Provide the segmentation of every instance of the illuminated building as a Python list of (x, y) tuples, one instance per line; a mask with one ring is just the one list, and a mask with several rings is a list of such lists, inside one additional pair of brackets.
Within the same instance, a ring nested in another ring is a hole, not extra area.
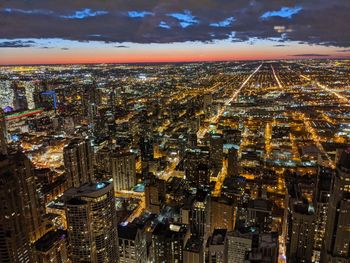
[(68, 187), (78, 187), (82, 184), (88, 182), (93, 182), (93, 166), (92, 159), (93, 151), (91, 146), (89, 140), (81, 139), (77, 139), (70, 140), (69, 144), (64, 147), (64, 163), (66, 171), (66, 175), (68, 183)]
[(146, 234), (144, 229), (136, 224), (124, 222), (118, 225), (118, 229), (119, 261), (121, 263), (147, 263), (147, 253)]
[(27, 263), (33, 263), (30, 244), (29, 226), (26, 222), (26, 210), (25, 206), (30, 204), (23, 202), (29, 200), (21, 200), (26, 199), (23, 187), (22, 176), (23, 171), (17, 171), (14, 161), (9, 158), (4, 156), (0, 156), (0, 196), (1, 200), (0, 209), (1, 216), (0, 217), (0, 262)]
[(150, 258), (151, 262), (157, 263), (168, 262), (174, 262), (180, 263), (183, 259), (183, 253), (184, 241), (186, 236), (187, 230), (186, 225), (168, 224), (163, 224), (159, 223), (155, 228), (152, 233), (152, 241), (150, 254)]
[(232, 148), (231, 147), (228, 151), (227, 166), (227, 175), (230, 177), (237, 176), (238, 174), (238, 168), (239, 170), (238, 161), (238, 152), (236, 149)]
[(222, 135), (218, 134), (210, 134), (210, 158), (213, 162), (216, 173), (220, 171), (222, 167), (223, 157), (223, 140)]
[(191, 234), (196, 236), (199, 238), (203, 238), (203, 236), (205, 240), (207, 234), (208, 234), (210, 227), (210, 195), (206, 192), (202, 191), (198, 191), (194, 200), (190, 213), (190, 226)]
[(211, 222), (210, 228), (211, 226), (211, 233), (215, 229), (226, 229), (231, 232), (234, 228), (234, 221), (235, 211), (234, 202), (231, 200), (227, 198), (221, 197), (211, 197), (211, 205), (210, 210), (211, 208), (210, 214), (211, 218), (210, 222)]
[(206, 147), (199, 147), (192, 149), (186, 149), (184, 159), (184, 166), (186, 178), (194, 187), (198, 187), (208, 185), (210, 178), (210, 166), (209, 149)]
[(192, 237), (188, 239), (184, 248), (183, 259), (183, 263), (203, 263), (205, 259), (204, 249), (203, 240), (197, 237), (193, 236), (190, 236)]
[(314, 205), (314, 198), (315, 186), (313, 185), (300, 184), (292, 184), (289, 190), (290, 198), (289, 202), (288, 233), (287, 254), (288, 262), (311, 262), (313, 251), (315, 232), (315, 221), (316, 217)]
[(154, 152), (153, 143), (152, 139), (148, 136), (143, 136), (142, 138), (141, 136), (140, 142), (141, 160), (142, 175), (147, 175), (149, 172), (149, 167), (150, 163), (154, 158)]
[(70, 257), (73, 263), (81, 262), (102, 263), (106, 262), (115, 263), (118, 259), (118, 246), (116, 220), (115, 199), (114, 194), (113, 185), (107, 182), (100, 182), (98, 183), (86, 183), (77, 188), (72, 188), (66, 191), (63, 196), (65, 203), (69, 249)]
[(251, 251), (252, 247), (252, 236), (255, 231), (255, 228), (248, 228), (246, 229), (239, 229), (227, 233), (227, 262), (244, 263), (245, 263), (245, 259), (247, 252)]
[(272, 204), (269, 200), (261, 199), (259, 199), (249, 200), (247, 210), (248, 214), (247, 219), (248, 224), (252, 226), (258, 226), (260, 229), (265, 230), (270, 230), (272, 221)]
[[(20, 216), (21, 220), (24, 219), (20, 224), (25, 224), (26, 230), (29, 236), (29, 240), (33, 242), (40, 238), (43, 233), (42, 216), (42, 211), (40, 207), (40, 203), (38, 194), (36, 190), (37, 188), (35, 178), (34, 168), (30, 160), (22, 153), (16, 153), (5, 156), (1, 156), (0, 167), (1, 174), (5, 177), (9, 176), (13, 177), (13, 180), (5, 180), (5, 185), (9, 183), (7, 190), (5, 188), (0, 192), (5, 195), (3, 200), (10, 199), (7, 201), (1, 202), (2, 205), (13, 204), (13, 206), (5, 213), (9, 213), (12, 208), (14, 213), (11, 213), (9, 218), (5, 218), (5, 223), (9, 219), (14, 216), (16, 212), (20, 211), (20, 214), (16, 214), (16, 216)], [(5, 194), (8, 191), (16, 195), (16, 197), (10, 194), (8, 195)], [(13, 221), (17, 220), (16, 217)], [(12, 222), (11, 225), (16, 222)]]
[(50, 231), (34, 243), (34, 256), (37, 263), (60, 263), (71, 262), (68, 258), (67, 243), (66, 231), (60, 230)]
[(314, 242), (314, 250), (313, 261), (320, 261), (320, 255), (324, 242), (327, 220), (327, 213), (329, 201), (332, 185), (332, 181), (334, 174), (334, 170), (326, 167), (320, 166), (318, 168), (317, 180), (316, 199), (315, 237)]
[(288, 262), (311, 262), (314, 239), (315, 225), (315, 211), (311, 204), (306, 204), (298, 203), (293, 205), (291, 215), (289, 229), (289, 237), (288, 258)]
[(321, 262), (329, 262), (333, 263), (338, 262), (349, 262), (350, 258), (350, 236), (349, 232), (350, 226), (350, 148), (346, 148), (341, 154), (337, 164), (336, 171), (333, 181), (333, 185), (329, 201), (325, 239), (325, 243), (324, 248), (321, 254)]
[(228, 262), (226, 258), (227, 256), (227, 229), (215, 229), (210, 237), (209, 237), (207, 245), (206, 260), (205, 262), (212, 263), (224, 263)]
[(110, 159), (110, 160), (112, 168), (111, 169), (114, 187), (115, 192), (116, 191), (125, 190), (129, 190), (135, 185), (136, 179), (136, 169), (135, 156), (134, 154), (130, 152), (125, 152), (127, 153), (113, 154)]
[(15, 110), (19, 111), (23, 111), (28, 109), (28, 105), (26, 95), (26, 91), (24, 87), (20, 87), (19, 88), (18, 83), (14, 82), (12, 83), (13, 95), (14, 93), (13, 103)]
[(147, 210), (152, 213), (159, 213), (161, 208), (160, 191), (160, 190), (158, 187), (157, 180), (150, 180), (145, 186), (145, 204), (146, 210)]
[(6, 155), (7, 153), (7, 130), (5, 116), (4, 112), (0, 107), (0, 154)]

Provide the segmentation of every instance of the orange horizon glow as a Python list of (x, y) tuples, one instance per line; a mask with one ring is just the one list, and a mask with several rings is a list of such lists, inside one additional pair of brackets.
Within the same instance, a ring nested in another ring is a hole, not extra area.
[[(295, 44), (281, 48), (274, 47), (274, 43), (265, 43), (263, 42), (257, 45), (250, 45), (246, 43), (221, 43), (215, 44), (193, 43), (153, 44), (149, 45), (135, 44), (130, 44), (130, 48), (116, 48), (109, 45), (98, 44), (80, 43), (73, 45), (68, 50), (64, 50), (54, 47), (46, 49), (38, 48), (6, 48), (0, 49), (0, 64), (5, 65), (27, 65), (50, 64), (89, 64), (112, 63), (156, 63), (197, 62), (201, 62), (255, 60), (277, 60), (281, 59), (285, 60), (315, 58), (346, 58), (346, 54), (337, 52), (337, 48), (333, 47), (303, 45), (301, 44)], [(292, 54), (319, 54), (319, 56), (295, 56)], [(322, 56), (323, 54), (328, 56)]]

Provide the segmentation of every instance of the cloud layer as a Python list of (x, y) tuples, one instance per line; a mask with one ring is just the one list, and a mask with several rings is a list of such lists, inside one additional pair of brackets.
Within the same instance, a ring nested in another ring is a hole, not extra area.
[(341, 47), (350, 47), (350, 34), (347, 34), (350, 23), (350, 0), (297, 0), (293, 1), (281, 0), (184, 0), (153, 0), (143, 1), (107, 0), (103, 1), (87, 0), (37, 0), (33, 1), (17, 0), (11, 1), (3, 1), (0, 5), (0, 38), (5, 39), (46, 38), (58, 38), (81, 41), (129, 42), (140, 43), (166, 43), (192, 41), (210, 42), (216, 40), (230, 39), (232, 41), (247, 41), (252, 38), (265, 39), (277, 39), (281, 42), (290, 40), (311, 44), (331, 45)]

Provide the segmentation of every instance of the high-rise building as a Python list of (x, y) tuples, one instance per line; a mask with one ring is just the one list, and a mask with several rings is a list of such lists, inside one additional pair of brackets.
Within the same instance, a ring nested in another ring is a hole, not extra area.
[(125, 190), (129, 190), (135, 185), (136, 181), (136, 171), (135, 154), (134, 154), (130, 152), (127, 152), (123, 153), (113, 154), (110, 159), (112, 168), (111, 169), (114, 186), (114, 190), (116, 191)]
[(142, 136), (140, 140), (140, 146), (139, 144), (141, 155), (141, 162), (142, 174), (144, 175), (148, 175), (149, 171), (149, 167), (150, 163), (154, 158), (154, 153), (153, 140), (149, 137), (151, 136)]
[[(29, 235), (29, 240), (33, 242), (40, 238), (43, 233), (42, 216), (43, 211), (41, 207), (36, 185), (34, 168), (30, 160), (22, 153), (18, 152), (1, 157), (0, 164), (0, 172), (4, 177), (9, 176), (13, 177), (15, 181), (10, 180), (11, 184), (7, 185), (9, 189), (3, 188), (5, 189), (0, 193), (4, 194), (4, 198), (1, 204), (5, 210), (5, 215), (10, 212), (11, 209), (14, 209), (13, 213), (19, 211), (15, 209), (22, 209), (21, 216), (25, 217), (21, 224), (24, 224)], [(13, 200), (11, 195), (6, 195), (7, 190), (16, 194), (16, 199)], [(14, 215), (9, 213), (9, 220)], [(8, 218), (4, 217), (5, 223), (8, 219)], [(9, 229), (9, 231), (16, 231), (13, 229)], [(11, 203), (11, 207), (6, 207), (10, 205)]]
[(350, 148), (346, 148), (341, 154), (337, 164), (336, 171), (333, 181), (333, 185), (329, 201), (327, 217), (327, 222), (325, 234), (325, 244), (321, 256), (321, 262), (329, 262), (333, 263), (338, 262), (349, 262), (350, 258), (350, 236), (349, 232), (350, 226)]
[(201, 263), (205, 262), (204, 246), (203, 241), (202, 239), (194, 236), (191, 236), (187, 241), (185, 247), (184, 246), (183, 259), (183, 263)]
[(250, 200), (247, 205), (247, 223), (252, 226), (257, 226), (261, 229), (266, 231), (270, 231), (271, 229), (272, 217), (272, 209), (273, 205), (271, 201), (264, 199), (259, 199)]
[(98, 263), (113, 263), (118, 262), (118, 245), (116, 219), (115, 200), (113, 186), (110, 182), (100, 182), (98, 183), (86, 183), (77, 188), (71, 188), (65, 192), (63, 198), (65, 202), (66, 215), (70, 257), (73, 263), (81, 263), (85, 262)]
[(245, 261), (246, 254), (252, 249), (252, 236), (255, 230), (254, 228), (243, 228), (241, 229), (237, 229), (234, 231), (228, 232), (227, 237), (227, 262), (244, 263)]
[(161, 203), (159, 189), (157, 184), (155, 181), (151, 180), (150, 182), (146, 183), (145, 188), (145, 206), (148, 211), (156, 214), (160, 212), (161, 207)]
[(288, 191), (290, 196), (288, 205), (289, 209), (288, 220), (288, 230), (287, 253), (288, 262), (311, 262), (313, 252), (313, 248), (315, 232), (315, 219), (316, 217), (314, 204), (315, 188), (315, 184), (292, 183), (290, 186)]
[(152, 239), (150, 255), (150, 261), (154, 263), (171, 262), (178, 263), (182, 262), (183, 258), (183, 251), (184, 243), (187, 231), (186, 225), (172, 224), (165, 224), (159, 223), (154, 229), (152, 233)]
[(35, 242), (34, 247), (34, 254), (35, 262), (40, 263), (65, 263), (70, 261), (68, 257), (67, 244), (67, 238), (66, 231), (62, 230), (52, 230), (45, 234), (45, 235)]
[(210, 157), (214, 164), (214, 166), (216, 173), (220, 171), (222, 167), (223, 161), (223, 140), (222, 135), (218, 134), (211, 134), (210, 137)]
[(69, 144), (64, 147), (64, 162), (67, 180), (68, 182), (68, 187), (78, 187), (82, 184), (93, 181), (93, 161), (92, 163), (93, 155), (93, 150), (90, 144), (89, 140), (76, 138), (70, 141)]
[(208, 185), (210, 181), (210, 176), (211, 172), (210, 171), (211, 167), (210, 162), (209, 151), (208, 147), (197, 147), (190, 149), (186, 149), (184, 157), (184, 167), (186, 178), (194, 187), (200, 187), (204, 185)]
[(199, 238), (204, 238), (205, 241), (209, 233), (210, 227), (210, 196), (207, 192), (203, 191), (198, 191), (195, 198), (193, 203), (192, 206), (190, 214), (190, 226), (191, 234), (198, 237)]
[(289, 227), (289, 232), (288, 253), (287, 257), (289, 262), (311, 262), (313, 251), (314, 236), (315, 226), (315, 210), (311, 204), (298, 203), (291, 205), (291, 215)]
[(205, 262), (212, 263), (226, 263), (227, 261), (227, 229), (215, 229), (210, 237), (209, 237), (207, 245), (206, 260)]
[(316, 201), (315, 236), (314, 241), (313, 262), (320, 262), (320, 254), (323, 246), (326, 228), (327, 220), (327, 213), (329, 201), (332, 185), (332, 180), (334, 176), (334, 170), (330, 168), (322, 166), (319, 166), (318, 169), (316, 189)]
[(226, 229), (231, 232), (234, 228), (235, 219), (235, 209), (233, 200), (231, 199), (226, 198), (222, 197), (211, 197), (211, 209), (210, 214), (211, 218), (210, 223), (211, 221), (211, 232), (212, 232), (216, 229)]
[(238, 172), (239, 167), (238, 166), (238, 152), (236, 149), (232, 148), (231, 147), (228, 151), (227, 164), (227, 174), (229, 177), (238, 176), (239, 173)]
[(28, 263), (33, 262), (32, 257), (30, 244), (29, 225), (26, 224), (26, 210), (25, 205), (30, 205), (24, 201), (28, 201), (25, 195), (21, 173), (24, 171), (17, 171), (13, 158), (12, 160), (4, 156), (0, 156), (0, 201), (1, 199), (0, 208), (0, 262), (23, 263)]
[(13, 92), (14, 96), (13, 99), (13, 103), (15, 110), (20, 111), (27, 110), (28, 108), (28, 104), (26, 96), (26, 90), (24, 87), (20, 87), (17, 82), (13, 82), (12, 85)]
[(6, 155), (7, 153), (7, 132), (6, 121), (4, 112), (0, 107), (0, 154)]
[(120, 224), (119, 223), (118, 228), (119, 262), (122, 263), (147, 263), (147, 251), (146, 234), (144, 228), (139, 226), (134, 223), (130, 223), (124, 222)]

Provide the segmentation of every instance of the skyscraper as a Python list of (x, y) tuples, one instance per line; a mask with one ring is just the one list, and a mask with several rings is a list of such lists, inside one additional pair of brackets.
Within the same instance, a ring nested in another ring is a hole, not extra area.
[(69, 144), (64, 147), (64, 162), (68, 184), (68, 187), (78, 187), (82, 184), (88, 182), (93, 182), (93, 164), (92, 160), (93, 156), (93, 151), (91, 146), (89, 140), (83, 139), (77, 139), (79, 138), (71, 140)]
[(111, 160), (112, 171), (112, 175), (114, 186), (114, 190), (116, 191), (125, 190), (129, 190), (135, 185), (136, 181), (136, 169), (135, 156), (133, 153), (129, 152), (124, 152), (126, 153), (120, 153), (112, 155), (110, 160)]
[(210, 155), (211, 161), (212, 159), (214, 163), (215, 173), (216, 173), (220, 171), (222, 167), (223, 157), (223, 139), (221, 135), (219, 134), (211, 134), (210, 137)]
[(28, 108), (28, 104), (26, 96), (26, 89), (23, 87), (19, 87), (18, 83), (17, 82), (13, 82), (12, 87), (14, 96), (13, 99), (13, 103), (15, 110), (20, 111), (29, 109)]
[(329, 201), (325, 239), (325, 244), (321, 256), (321, 262), (349, 262), (350, 258), (350, 236), (349, 232), (350, 226), (350, 148), (346, 148), (341, 154), (337, 164), (336, 171), (333, 181), (333, 186)]
[(30, 160), (22, 153), (15, 153), (6, 156), (1, 160), (0, 164), (1, 170), (0, 168), (1, 174), (9, 174), (16, 178), (18, 185), (13, 185), (16, 189), (18, 197), (23, 206), (25, 220), (24, 222), (27, 226), (27, 230), (29, 234), (29, 238), (31, 242), (33, 242), (40, 238), (42, 233), (42, 225), (41, 221), (42, 211), (40, 207), (40, 203), (36, 185), (35, 178), (34, 168)]
[(47, 233), (37, 241), (35, 242), (34, 247), (34, 257), (37, 263), (63, 263), (68, 262), (67, 240), (66, 231), (62, 230), (58, 230), (54, 231), (52, 230)]
[(86, 183), (77, 188), (72, 188), (66, 191), (63, 197), (65, 201), (68, 237), (70, 248), (70, 256), (73, 263), (81, 263), (85, 262), (98, 263), (103, 263), (107, 262), (114, 263), (118, 261), (118, 250), (117, 229), (115, 225), (116, 219), (114, 192), (112, 184), (105, 182), (97, 183)]
[(227, 175), (230, 177), (237, 176), (238, 174), (238, 152), (236, 149), (232, 148), (231, 147), (228, 151), (227, 166)]
[(32, 262), (32, 257), (30, 249), (30, 239), (28, 229), (29, 226), (25, 223), (26, 218), (24, 205), (22, 201), (22, 197), (19, 193), (23, 191), (20, 179), (16, 174), (16, 171), (9, 169), (9, 159), (2, 156), (0, 158), (4, 158), (0, 162), (0, 196), (1, 200), (0, 207), (0, 262), (24, 263)]
[(7, 132), (6, 121), (4, 112), (0, 107), (0, 154), (2, 154), (6, 155), (7, 153)]

